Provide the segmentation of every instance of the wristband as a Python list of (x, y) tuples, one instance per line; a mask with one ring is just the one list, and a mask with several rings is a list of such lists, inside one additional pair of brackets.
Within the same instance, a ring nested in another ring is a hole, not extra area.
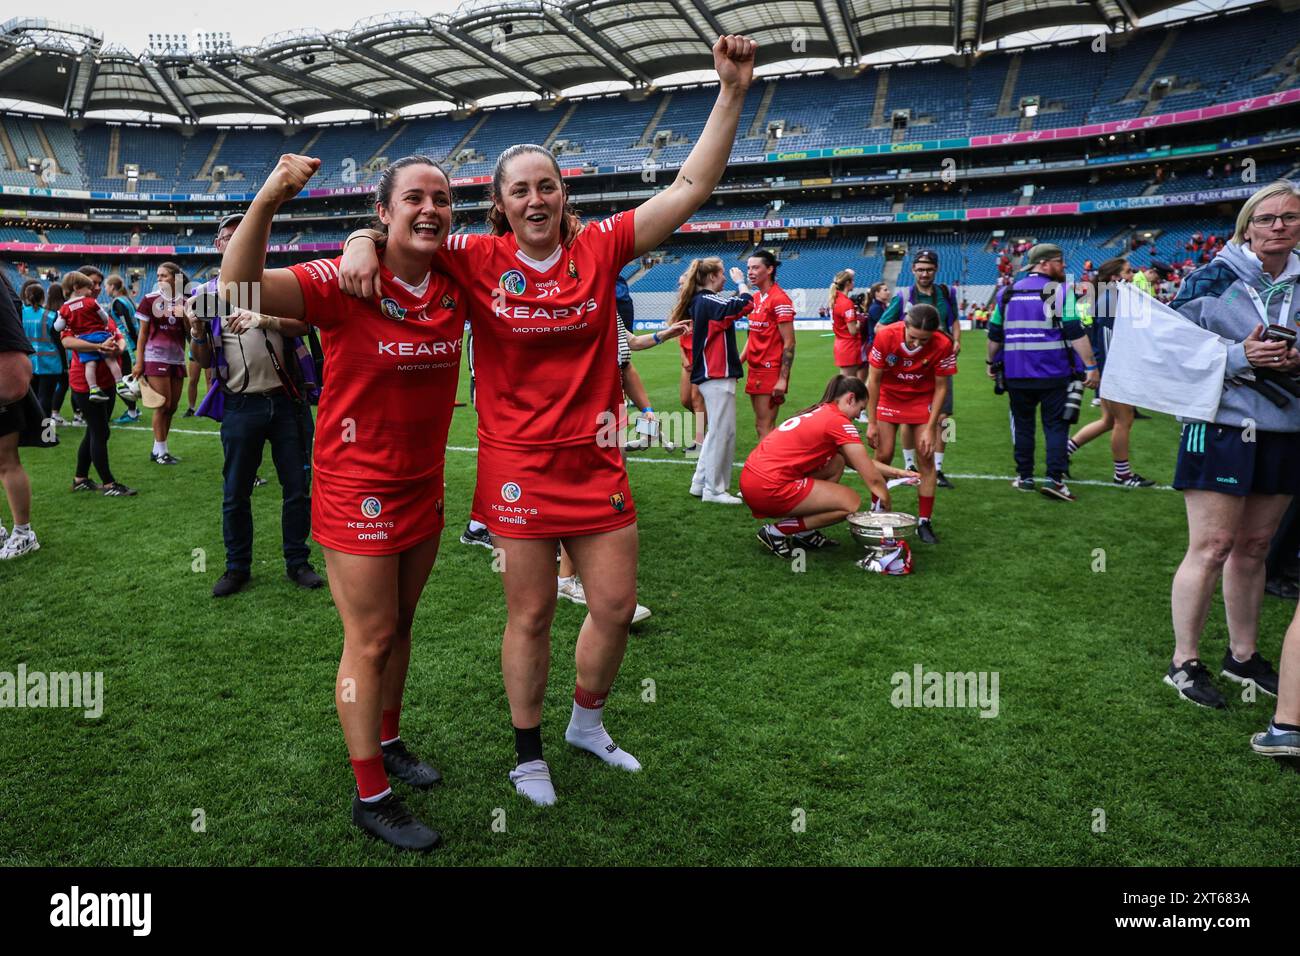
[(208, 341), (207, 336), (201, 337), (197, 337), (191, 336), (191, 344), (202, 345), (206, 345)]
[(648, 406), (644, 408), (643, 407), (642, 412), (646, 414), (653, 414), (654, 410), (652, 406)]
[(652, 332), (652, 336), (656, 345), (661, 344), (661, 340), (657, 331), (653, 333)]
[(1085, 371), (1092, 371), (1097, 370), (1098, 366), (1096, 364), (1090, 365), (1085, 364)]

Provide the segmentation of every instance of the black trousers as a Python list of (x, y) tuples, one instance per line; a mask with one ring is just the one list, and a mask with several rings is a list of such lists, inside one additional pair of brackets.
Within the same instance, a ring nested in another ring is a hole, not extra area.
[(1007, 387), (1010, 400), (1010, 418), (1017, 474), (1023, 478), (1033, 478), (1036, 435), (1035, 409), (1041, 409), (1041, 418), (1046, 441), (1046, 461), (1048, 477), (1061, 482), (1068, 467), (1067, 447), (1069, 427), (1063, 418), (1068, 385), (1044, 389)]
[(89, 477), (89, 467), (93, 464), (103, 483), (110, 484), (115, 481), (109, 465), (108, 450), (111, 411), (115, 403), (115, 399), (108, 402), (91, 402), (87, 394), (72, 392), (73, 408), (81, 413), (86, 423), (85, 434), (78, 448), (76, 476)]

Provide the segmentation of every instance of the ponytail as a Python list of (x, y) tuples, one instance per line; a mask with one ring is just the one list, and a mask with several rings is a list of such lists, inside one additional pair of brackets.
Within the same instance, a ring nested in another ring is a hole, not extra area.
[(855, 274), (852, 269), (844, 269), (837, 273), (829, 287), (829, 299), (828, 306), (829, 310), (833, 315), (836, 302), (838, 295), (843, 293), (849, 282), (853, 280)]
[(693, 259), (679, 282), (679, 292), (670, 314), (669, 320), (670, 324), (691, 318), (690, 308), (695, 296), (700, 292), (707, 280), (723, 271), (723, 261), (716, 257), (707, 257), (702, 259)]
[(796, 413), (796, 416), (815, 411), (823, 405), (836, 402), (840, 397), (847, 393), (851, 393), (860, 401), (866, 401), (868, 393), (866, 384), (860, 379), (855, 376), (848, 376), (837, 374), (829, 380), (821, 398), (817, 403)]

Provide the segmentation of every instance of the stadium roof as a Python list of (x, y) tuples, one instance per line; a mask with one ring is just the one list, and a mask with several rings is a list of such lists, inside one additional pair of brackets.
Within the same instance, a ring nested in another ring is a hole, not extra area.
[(549, 99), (575, 87), (601, 82), (648, 88), (657, 78), (711, 68), (710, 42), (720, 33), (748, 33), (779, 59), (820, 58), (852, 68), (874, 52), (915, 45), (969, 52), (1000, 38), (1028, 30), (1078, 24), (1125, 30), (1149, 15), (1176, 5), (1179, 0), (564, 0), (473, 0), (449, 15), (391, 13), (368, 17), (339, 32), (300, 30), (273, 35), (255, 47), (236, 47), (198, 54), (175, 48), (136, 54), (104, 44), (102, 34), (88, 28), (37, 18), (15, 18), (0, 25), (0, 86), (7, 96), (60, 109), (71, 117), (102, 110), (136, 110), (180, 117), (184, 121), (235, 113), (270, 114), (290, 122), (343, 108), (391, 114), (414, 105), (438, 101), (469, 108), (496, 94), (530, 94)]

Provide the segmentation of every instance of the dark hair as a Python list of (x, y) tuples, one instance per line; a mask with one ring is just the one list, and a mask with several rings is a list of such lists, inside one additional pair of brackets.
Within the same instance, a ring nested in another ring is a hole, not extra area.
[(67, 300), (60, 282), (56, 281), (50, 283), (46, 291), (44, 308), (48, 311), (53, 312), (57, 312)]
[[(382, 172), (373, 195), (373, 203), (386, 206), (390, 205), (397, 175), (401, 169), (417, 165), (427, 165), (441, 173), (447, 181), (449, 192), (451, 180), (445, 169), (437, 162), (424, 154), (413, 154), (401, 158), (389, 164)], [(371, 228), (387, 233), (387, 227), (377, 216), (373, 218)]]
[(919, 331), (934, 331), (938, 329), (940, 318), (938, 310), (934, 306), (924, 303), (918, 303), (911, 306), (908, 312), (906, 324)]
[(772, 270), (772, 277), (774, 281), (780, 264), (775, 254), (770, 249), (756, 249), (750, 254), (749, 258), (758, 258)]
[(104, 279), (104, 274), (96, 267), (92, 265), (82, 265), (77, 271), (93, 279), (97, 277), (102, 283)]
[(872, 300), (874, 301), (876, 295), (881, 288), (887, 288), (887, 283), (880, 281), (882, 282), (877, 282), (871, 285), (868, 293)]
[(1127, 264), (1127, 259), (1121, 256), (1112, 258), (1105, 261), (1098, 267), (1095, 278), (1096, 283), (1106, 283), (1118, 278)]
[(834, 402), (847, 393), (852, 393), (858, 401), (866, 401), (868, 396), (867, 384), (855, 376), (848, 376), (837, 374), (829, 380), (821, 398), (817, 403), (796, 413), (796, 416), (814, 411), (825, 404)]
[[(171, 261), (165, 261), (159, 264), (159, 268), (166, 270), (173, 276), (173, 291), (181, 295), (188, 280), (185, 274), (179, 265)], [(176, 277), (179, 277), (179, 291), (176, 287)]]
[[(488, 197), (492, 204), (488, 210), (486, 220), (492, 233), (499, 236), (508, 234), (511, 230), (506, 216), (495, 204), (502, 196), (506, 165), (515, 158), (527, 154), (543, 155), (551, 163), (557, 181), (565, 191), (561, 169), (554, 155), (544, 147), (536, 144), (524, 143), (509, 147), (499, 155), (495, 164)], [(573, 205), (567, 199), (562, 211), (561, 230), (561, 244), (566, 246), (581, 232), (582, 224)]]
[(21, 289), (20, 296), (21, 300), (26, 304), (35, 308), (40, 308), (45, 298), (45, 294), (44, 289), (39, 281), (33, 279), (24, 283)]

